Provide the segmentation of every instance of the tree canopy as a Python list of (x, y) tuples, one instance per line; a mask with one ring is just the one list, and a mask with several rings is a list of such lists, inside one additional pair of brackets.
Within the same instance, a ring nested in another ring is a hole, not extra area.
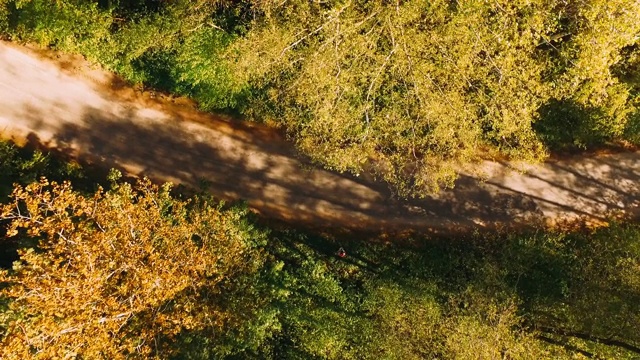
[[(275, 359), (482, 359), (507, 357), (513, 359), (574, 359), (578, 356), (630, 360), (640, 355), (640, 338), (636, 329), (640, 318), (640, 227), (636, 225), (615, 225), (595, 231), (571, 233), (547, 232), (466, 236), (462, 238), (429, 238), (401, 239), (385, 244), (366, 239), (331, 238), (284, 229), (272, 230), (258, 225), (242, 206), (228, 206), (199, 195), (185, 200), (170, 194), (168, 185), (157, 187), (144, 180), (135, 186), (118, 182), (109, 189), (81, 195), (68, 184), (41, 180), (26, 186), (16, 185), (12, 195), (0, 208), (1, 245), (15, 238), (20, 242), (19, 258), (10, 269), (0, 269), (0, 356), (7, 359), (48, 358), (144, 359), (149, 358), (192, 359), (236, 358)], [(348, 250), (345, 258), (335, 255), (338, 241)]]
[(186, 209), (187, 202), (171, 199), (166, 186), (160, 190), (145, 180), (134, 189), (126, 183), (109, 192), (98, 191), (92, 196), (85, 197), (73, 191), (68, 182), (60, 184), (42, 180), (25, 187), (17, 187), (12, 194), (14, 200), (1, 208), (0, 219), (11, 221), (6, 231), (9, 237), (19, 235), (40, 239), (37, 250), (30, 248), (20, 251), (20, 259), (11, 272), (0, 272), (0, 281), (6, 284), (0, 292), (11, 301), (6, 316), (17, 316), (9, 324), (3, 337), (1, 355), (7, 359), (80, 357), (117, 359), (130, 357), (168, 356), (172, 354), (170, 344), (184, 331), (216, 332), (236, 316), (225, 309), (218, 297), (225, 287), (223, 283), (231, 276), (241, 278), (240, 273), (254, 271), (261, 266), (254, 249), (263, 236), (241, 222), (242, 212), (222, 210), (203, 202)]
[(284, 127), (301, 150), (322, 165), (341, 171), (372, 171), (404, 195), (419, 195), (453, 184), (456, 166), (498, 153), (517, 160), (540, 161), (552, 150), (574, 147), (583, 148), (614, 140), (638, 141), (638, 61), (640, 4), (635, 0), (507, 1), (284, 1), (97, 1), (4, 0), (2, 29), (9, 36), (83, 54), (132, 80), (194, 97), (205, 110), (226, 109), (242, 113), (246, 117)]
[(287, 2), (264, 11), (265, 15), (254, 21), (249, 32), (231, 45), (237, 56), (232, 68), (239, 67), (249, 83), (266, 88), (266, 102), (279, 105), (273, 120), (289, 128), (301, 149), (333, 168), (358, 172), (368, 167), (401, 190), (437, 189), (455, 179), (455, 165), (476, 159), (492, 148), (515, 159), (533, 161), (544, 158), (548, 147), (573, 145), (584, 146), (622, 136), (636, 107), (630, 97), (631, 88), (613, 74), (612, 67), (631, 59), (621, 56), (621, 50), (638, 45), (640, 6), (637, 1), (375, 1)]
[[(4, 251), (19, 248), (13, 267), (2, 258), (0, 274), (0, 358), (67, 358), (276, 359), (480, 359), (504, 357), (515, 359), (574, 359), (579, 356), (616, 359), (636, 359), (640, 351), (637, 327), (640, 317), (640, 226), (615, 224), (595, 231), (478, 234), (459, 238), (401, 238), (384, 244), (358, 235), (331, 237), (259, 225), (243, 205), (223, 205), (203, 194), (186, 198), (178, 193), (171, 195), (169, 185), (158, 187), (145, 180), (133, 186), (117, 180), (117, 172), (112, 172), (107, 190), (87, 185), (91, 178), (77, 165), (70, 166), (39, 152), (33, 152), (0, 142), (0, 185), (16, 182), (10, 198), (4, 191), (0, 207), (0, 246)], [(47, 181), (40, 176), (71, 177), (84, 186), (80, 193), (67, 182)], [(335, 255), (339, 243), (347, 249), (346, 257)]]

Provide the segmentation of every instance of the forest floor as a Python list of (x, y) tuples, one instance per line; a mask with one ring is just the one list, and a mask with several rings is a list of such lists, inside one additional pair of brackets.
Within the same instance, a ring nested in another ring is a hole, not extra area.
[(396, 199), (387, 186), (364, 175), (359, 177), (328, 171), (311, 165), (277, 129), (198, 111), (190, 101), (132, 87), (112, 74), (92, 66), (78, 56), (62, 54), (0, 41), (0, 135), (18, 142), (43, 147), (103, 168), (114, 167), (133, 177), (146, 176), (156, 181), (165, 181), (197, 187), (205, 185), (212, 194), (226, 200), (243, 199), (260, 214), (292, 224), (324, 228), (346, 228), (373, 231), (423, 231), (446, 232), (516, 225), (566, 223), (579, 218), (593, 224), (605, 222), (611, 214), (637, 216), (640, 198), (640, 151), (625, 151), (567, 156), (534, 166), (522, 166), (502, 161), (486, 161), (475, 166), (476, 171), (463, 171), (455, 187), (419, 200)]

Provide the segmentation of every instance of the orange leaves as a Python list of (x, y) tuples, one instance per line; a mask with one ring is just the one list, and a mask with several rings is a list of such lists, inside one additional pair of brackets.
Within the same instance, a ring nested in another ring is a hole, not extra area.
[[(231, 273), (242, 271), (248, 251), (246, 235), (239, 227), (241, 220), (234, 212), (224, 212), (205, 203), (198, 204), (197, 211), (189, 211), (190, 203), (173, 199), (169, 194), (169, 186), (159, 189), (147, 180), (141, 181), (135, 188), (127, 184), (119, 185), (114, 191), (105, 193), (100, 189), (90, 198), (73, 192), (69, 183), (49, 183), (44, 179), (39, 183), (16, 188), (13, 193), (14, 202), (0, 208), (0, 219), (10, 220), (8, 235), (18, 236), (26, 230), (26, 237), (40, 237), (40, 251), (26, 250), (21, 253), (21, 261), (12, 272), (0, 273), (0, 281), (10, 285), (0, 291), (0, 296), (11, 298), (10, 309), (19, 315), (9, 323), (8, 333), (1, 344), (0, 357), (18, 354), (24, 357), (48, 358), (78, 355), (87, 358), (103, 357), (114, 359), (129, 357), (146, 357), (169, 351), (170, 340), (185, 329), (202, 329), (223, 324), (226, 317), (212, 298), (200, 299), (201, 288), (215, 294), (217, 284)], [(159, 338), (167, 339), (163, 345), (156, 345)]]

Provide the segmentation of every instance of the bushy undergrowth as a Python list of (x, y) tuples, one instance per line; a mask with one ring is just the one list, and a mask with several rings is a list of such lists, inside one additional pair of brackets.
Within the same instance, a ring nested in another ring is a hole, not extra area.
[(0, 140), (0, 197), (2, 201), (6, 201), (11, 192), (14, 183), (22, 184), (26, 184), (37, 181), (40, 177), (45, 176), (54, 181), (70, 180), (86, 189), (88, 181), (87, 175), (79, 164), (60, 160), (47, 153), (31, 150), (14, 145), (12, 142)]

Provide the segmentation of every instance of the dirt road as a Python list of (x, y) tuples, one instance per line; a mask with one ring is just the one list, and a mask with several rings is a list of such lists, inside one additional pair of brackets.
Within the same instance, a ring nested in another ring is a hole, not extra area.
[(473, 175), (463, 173), (455, 189), (418, 201), (402, 201), (393, 199), (385, 185), (364, 179), (310, 167), (277, 132), (262, 126), (245, 124), (198, 112), (187, 106), (176, 105), (167, 99), (152, 99), (150, 93), (141, 93), (127, 87), (107, 72), (92, 70), (83, 60), (70, 56), (59, 57), (7, 43), (0, 43), (0, 132), (19, 141), (29, 140), (83, 159), (118, 168), (137, 176), (146, 175), (155, 180), (197, 185), (206, 180), (212, 193), (224, 199), (246, 199), (251, 207), (266, 215), (297, 223), (311, 223), (317, 226), (380, 229), (445, 229), (545, 221), (581, 217), (602, 220), (609, 211), (633, 212), (640, 203), (640, 153), (625, 153), (551, 162), (542, 166), (530, 167), (526, 173), (513, 172), (507, 163), (485, 162), (486, 181), (480, 181)]

